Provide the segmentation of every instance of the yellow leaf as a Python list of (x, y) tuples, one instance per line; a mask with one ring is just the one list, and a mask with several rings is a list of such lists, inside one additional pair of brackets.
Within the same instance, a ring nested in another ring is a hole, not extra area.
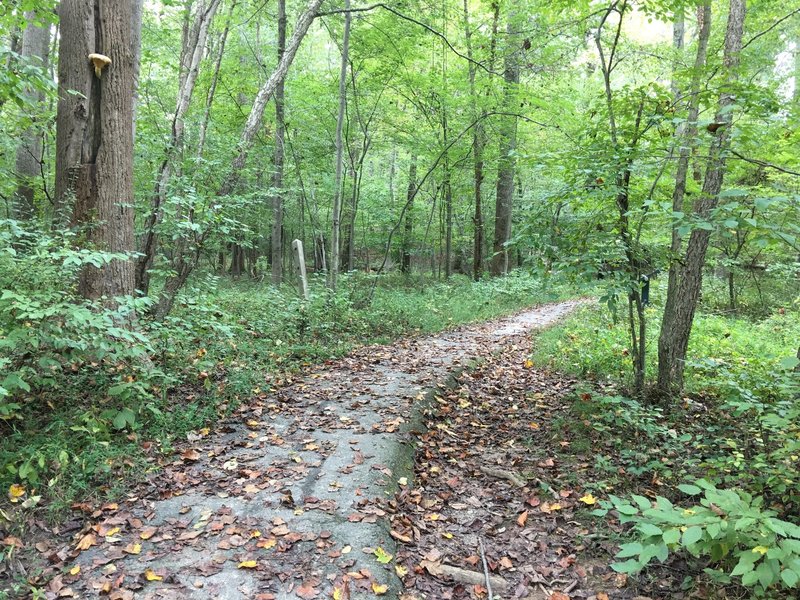
[(540, 428), (540, 426), (538, 423), (534, 422), (530, 422), (529, 425), (530, 428), (535, 430)]
[(524, 363), (525, 368), (527, 368), (529, 369), (533, 367), (533, 361), (530, 359), (526, 359)]
[(342, 600), (343, 596), (343, 593), (341, 588), (337, 587), (335, 587), (333, 593), (333, 600)]
[(442, 535), (445, 539), (451, 539), (455, 536), (452, 533), (448, 532), (442, 532), (441, 536)]
[(147, 569), (145, 572), (145, 577), (147, 581), (159, 581), (163, 580), (163, 577), (157, 574), (151, 569)]
[(136, 555), (140, 554), (141, 550), (141, 543), (133, 543), (127, 545), (124, 549), (123, 547), (123, 552), (128, 553), (126, 554)]
[(750, 550), (754, 553), (758, 553), (762, 555), (766, 554), (768, 551), (770, 549), (764, 546), (757, 546)]
[(243, 561), (238, 564), (238, 568), (241, 569), (249, 569), (256, 568), (257, 564), (257, 560), (246, 560), (248, 561)]
[(408, 484), (408, 480), (406, 477), (402, 477), (398, 479), (398, 484), (401, 486), (407, 486)]
[(106, 532), (105, 537), (112, 537), (116, 534), (120, 532), (120, 527), (114, 527)]
[(256, 543), (257, 547), (265, 549), (270, 549), (276, 546), (277, 542), (276, 538), (269, 538), (267, 539), (260, 540)]
[(80, 565), (76, 565), (69, 570), (69, 574), (74, 576), (80, 573), (81, 569)]
[(400, 565), (396, 564), (395, 566), (395, 570), (398, 577), (401, 578), (405, 577), (408, 573), (408, 569)]
[(580, 498), (580, 501), (588, 505), (592, 505), (596, 504), (597, 501), (595, 497), (590, 493), (587, 494)]
[(250, 536), (252, 538), (257, 538), (261, 536), (262, 535), (260, 531), (256, 530), (252, 530), (254, 531), (251, 531)]
[(343, 547), (341, 551), (341, 554), (347, 554), (351, 552), (352, 551), (352, 547), (349, 545), (347, 545)]
[(9, 488), (8, 494), (12, 502), (17, 502), (19, 498), (26, 494), (26, 489), (22, 486), (18, 484), (12, 484)]
[(96, 539), (93, 533), (89, 533), (82, 537), (78, 543), (76, 549), (81, 551), (86, 550), (91, 546), (96, 545)]
[(378, 584), (379, 583), (373, 581), (372, 584), (372, 588), (373, 592), (377, 595), (381, 595), (385, 594), (388, 590), (388, 585), (384, 585)]

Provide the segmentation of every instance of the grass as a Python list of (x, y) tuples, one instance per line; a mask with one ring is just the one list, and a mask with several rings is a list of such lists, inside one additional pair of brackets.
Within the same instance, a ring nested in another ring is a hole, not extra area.
[[(742, 373), (746, 372), (757, 373), (776, 368), (782, 358), (795, 355), (800, 334), (800, 312), (797, 307), (787, 306), (774, 309), (767, 317), (755, 320), (700, 310), (695, 319), (689, 345), (686, 378), (687, 391), (700, 394), (716, 384), (705, 366), (711, 361), (726, 364), (732, 372)], [(534, 361), (538, 364), (545, 364), (559, 371), (583, 377), (626, 385), (630, 383), (631, 373), (629, 354), (630, 343), (625, 320), (615, 320), (606, 307), (595, 304), (584, 307), (564, 322), (544, 332), (537, 337)], [(647, 310), (648, 335), (646, 374), (651, 381), (656, 375), (657, 343), (665, 291), (663, 280), (660, 287), (654, 290), (651, 306)]]
[[(569, 296), (567, 286), (520, 275), (474, 283), (460, 275), (445, 283), (417, 277), (385, 276), (368, 304), (364, 302), (373, 279), (357, 274), (342, 277), (337, 294), (329, 294), (322, 279), (313, 278), (311, 301), (301, 302), (290, 285), (278, 290), (267, 284), (205, 277), (197, 279), (166, 322), (158, 326), (142, 324), (150, 343), (152, 365), (84, 365), (64, 375), (57, 393), (33, 390), (13, 419), (0, 421), (0, 484), (5, 491), (14, 483), (24, 483), (30, 496), (39, 495), (50, 519), (57, 519), (73, 502), (116, 498), (130, 483), (141, 479), (153, 466), (152, 456), (170, 451), (174, 441), (213, 422), (256, 393), (267, 391), (287, 374), (341, 355), (362, 344), (389, 342), (405, 335), (432, 333), (470, 322), (496, 317), (532, 305)], [(109, 373), (118, 378), (127, 374), (137, 392), (125, 398), (108, 396), (114, 380)], [(124, 407), (132, 410), (132, 420), (118, 428), (113, 420)]]

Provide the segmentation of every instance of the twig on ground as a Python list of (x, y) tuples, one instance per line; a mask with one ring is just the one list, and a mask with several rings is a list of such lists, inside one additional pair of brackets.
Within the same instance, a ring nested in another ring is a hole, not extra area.
[(521, 488), (527, 486), (527, 481), (521, 476), (513, 472), (486, 466), (480, 466), (479, 469), (484, 474), (494, 477), (507, 480), (516, 486)]
[[(438, 577), (449, 577), (460, 583), (475, 585), (484, 585), (486, 581), (484, 573), (476, 572), (445, 564), (426, 560), (422, 560), (419, 565), (426, 569), (431, 576)], [(511, 589), (509, 582), (498, 576), (494, 575), (490, 575), (492, 589), (498, 592), (505, 593)]]
[(487, 590), (488, 600), (493, 600), (494, 596), (492, 590), (488, 565), (486, 557), (484, 545), (483, 541), (481, 537), (479, 537), (479, 544), (484, 572)]

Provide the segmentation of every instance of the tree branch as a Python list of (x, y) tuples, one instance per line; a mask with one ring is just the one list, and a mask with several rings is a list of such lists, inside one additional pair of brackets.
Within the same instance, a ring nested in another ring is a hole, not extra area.
[(758, 159), (750, 158), (743, 155), (732, 149), (731, 153), (738, 158), (746, 162), (767, 168), (771, 168), (778, 171), (795, 176), (800, 176), (800, 172), (794, 171), (774, 164), (769, 162)]
[(492, 70), (481, 63), (459, 52), (451, 43), (446, 36), (437, 30), (426, 24), (402, 13), (396, 9), (382, 3), (378, 3), (365, 7), (357, 8), (353, 8), (349, 10), (339, 9), (321, 12), (317, 12), (316, 17), (321, 17), (348, 12), (352, 13), (363, 12), (368, 12), (380, 8), (389, 12), (402, 19), (417, 25), (421, 27), (443, 40), (452, 52), (459, 57), (480, 68), (487, 73), (498, 76), (503, 76), (503, 74)]

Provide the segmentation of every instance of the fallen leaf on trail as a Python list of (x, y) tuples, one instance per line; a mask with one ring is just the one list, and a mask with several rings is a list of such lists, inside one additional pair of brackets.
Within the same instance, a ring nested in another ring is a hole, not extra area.
[(69, 574), (74, 576), (80, 573), (81, 569), (80, 565), (76, 565), (69, 570)]
[(609, 596), (604, 592), (599, 592), (596, 594), (597, 600), (609, 600)]
[(530, 359), (526, 359), (524, 363), (524, 367), (529, 369), (533, 367), (534, 365), (533, 361)]
[(201, 455), (194, 449), (190, 449), (185, 451), (181, 454), (182, 459), (186, 461), (195, 461), (199, 460)]
[(2, 544), (6, 546), (21, 548), (23, 547), (23, 542), (17, 537), (12, 536), (8, 536), (2, 540)]
[(408, 574), (408, 569), (400, 565), (396, 564), (395, 567), (395, 571), (398, 577), (402, 579), (404, 577)]
[(596, 504), (597, 501), (595, 497), (590, 493), (589, 493), (580, 498), (580, 501), (588, 505), (592, 505)]
[(238, 564), (236, 568), (243, 569), (249, 569), (256, 568), (257, 566), (257, 561), (255, 560), (246, 560), (248, 561), (243, 561)]
[(388, 564), (392, 559), (392, 555), (388, 553), (381, 547), (376, 547), (373, 553), (376, 557), (378, 562), (382, 564)]
[(295, 590), (296, 595), (304, 599), (309, 600), (316, 598), (319, 594), (319, 592), (311, 583), (305, 583)]
[(145, 577), (147, 581), (162, 581), (163, 577), (157, 574), (151, 569), (147, 569), (145, 572)]
[(17, 502), (21, 497), (25, 495), (26, 489), (22, 485), (16, 484), (12, 484), (9, 488), (8, 494), (10, 498), (11, 502)]
[(555, 592), (550, 596), (549, 600), (570, 600), (569, 596), (563, 593), (559, 592)]
[(277, 542), (276, 538), (268, 538), (266, 539), (259, 540), (256, 544), (257, 547), (265, 549), (270, 549), (276, 546)]
[(373, 592), (377, 595), (385, 595), (388, 590), (388, 585), (383, 585), (373, 581), (372, 584), (372, 588)]
[(526, 509), (524, 512), (520, 514), (516, 521), (517, 523), (520, 527), (524, 527), (527, 521), (529, 513)]
[(408, 485), (408, 481), (407, 477), (402, 477), (398, 479), (398, 484), (401, 486), (406, 486)]
[(157, 527), (148, 526), (143, 528), (140, 532), (139, 537), (143, 540), (147, 540), (153, 537), (157, 531)]
[(141, 544), (137, 543), (131, 543), (126, 546), (122, 551), (128, 554), (135, 555), (140, 554), (141, 550)]
[(96, 545), (96, 539), (94, 533), (90, 533), (83, 536), (77, 544), (76, 549), (82, 551), (86, 550), (90, 547)]

